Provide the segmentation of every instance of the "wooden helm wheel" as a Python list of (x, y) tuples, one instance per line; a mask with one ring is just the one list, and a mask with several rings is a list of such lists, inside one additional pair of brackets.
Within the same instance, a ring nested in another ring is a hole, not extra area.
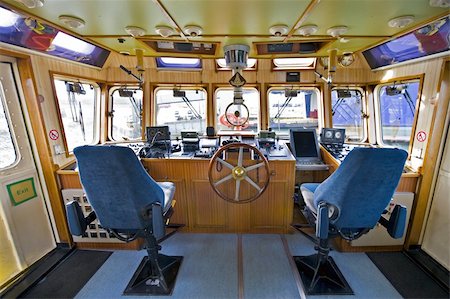
[[(211, 159), (209, 164), (208, 177), (211, 185), (213, 189), (219, 196), (227, 201), (234, 203), (247, 203), (252, 201), (261, 196), (268, 186), (270, 174), (268, 161), (264, 155), (255, 147), (251, 145), (243, 143), (229, 143), (218, 150)], [(258, 160), (250, 160), (258, 163), (247, 166), (244, 165), (244, 150), (248, 150), (250, 154), (258, 155)], [(240, 194), (242, 181), (249, 185), (252, 192), (249, 196), (242, 198)], [(229, 188), (227, 188), (228, 194), (233, 194), (233, 196), (225, 194), (219, 187), (224, 183), (234, 179), (233, 189), (231, 193)], [(233, 152), (237, 151), (237, 163), (234, 154), (234, 159), (226, 158)], [(218, 179), (216, 178), (218, 173), (224, 170), (225, 175)], [(251, 176), (257, 171), (257, 183)], [(226, 152), (225, 159), (222, 158)], [(261, 167), (262, 172), (258, 172)]]

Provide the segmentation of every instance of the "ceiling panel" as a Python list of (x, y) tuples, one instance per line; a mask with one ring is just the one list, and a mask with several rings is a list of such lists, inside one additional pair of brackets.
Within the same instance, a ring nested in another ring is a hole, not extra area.
[[(291, 30), (311, 3), (319, 2), (304, 19), (303, 24), (316, 24), (319, 28), (317, 33), (310, 37), (303, 37), (295, 33), (290, 40), (317, 39), (328, 39), (330, 43), (314, 55), (325, 56), (330, 48), (337, 48), (339, 52), (356, 52), (383, 41), (397, 34), (414, 28), (425, 22), (448, 14), (448, 8), (429, 7), (429, 0), (256, 0), (82, 0), (78, 1), (68, 0), (46, 0), (44, 6), (40, 8), (30, 9), (15, 0), (0, 0), (0, 4), (15, 8), (19, 11), (31, 14), (76, 34), (81, 37), (118, 52), (127, 51), (133, 55), (135, 47), (145, 49), (144, 55), (151, 56), (160, 55), (140, 41), (128, 36), (124, 29), (127, 26), (139, 26), (146, 30), (145, 39), (162, 39), (154, 32), (157, 25), (172, 25), (162, 10), (163, 8), (182, 29), (187, 25), (197, 25), (203, 27), (203, 36), (194, 38), (188, 37), (190, 41), (216, 42), (220, 43), (217, 57), (223, 57), (223, 45), (236, 44), (248, 44), (251, 48), (250, 57), (257, 57), (253, 42), (268, 42), (283, 41), (284, 37), (270, 37), (269, 28), (274, 25), (285, 24)], [(69, 29), (57, 19), (59, 15), (70, 15), (84, 19), (87, 25), (81, 29)], [(415, 22), (407, 28), (399, 29), (390, 28), (387, 23), (390, 19), (404, 15), (415, 15)], [(343, 35), (344, 40), (338, 40), (327, 35), (328, 27), (344, 25), (349, 27), (349, 31)], [(177, 34), (168, 38), (168, 40), (184, 40)], [(119, 37), (125, 38), (123, 44), (118, 41)]]

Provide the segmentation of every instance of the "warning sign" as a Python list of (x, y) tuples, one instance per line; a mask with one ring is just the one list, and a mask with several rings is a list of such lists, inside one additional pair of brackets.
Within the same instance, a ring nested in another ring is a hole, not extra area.
[(416, 136), (417, 141), (419, 142), (423, 142), (425, 141), (427, 136), (425, 132), (423, 131), (419, 131)]
[(57, 130), (52, 129), (51, 131), (50, 129), (49, 136), (51, 140), (57, 140), (59, 138), (59, 134)]

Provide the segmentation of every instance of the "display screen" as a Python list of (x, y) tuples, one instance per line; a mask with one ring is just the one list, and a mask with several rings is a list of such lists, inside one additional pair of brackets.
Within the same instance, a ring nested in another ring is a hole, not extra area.
[(296, 157), (305, 158), (314, 158), (318, 157), (318, 153), (317, 142), (316, 138), (315, 129), (298, 131), (291, 131), (291, 137), (290, 144), (291, 142), (291, 147), (294, 151)]
[(146, 127), (146, 135), (147, 141), (148, 143), (152, 143), (160, 141), (170, 141), (170, 134), (169, 127), (167, 126), (154, 126), (150, 127)]
[(380, 68), (384, 66), (393, 65), (406, 61), (435, 54), (446, 52), (450, 50), (450, 22), (449, 16), (445, 17), (420, 28), (414, 31), (362, 52), (364, 56), (372, 69)]

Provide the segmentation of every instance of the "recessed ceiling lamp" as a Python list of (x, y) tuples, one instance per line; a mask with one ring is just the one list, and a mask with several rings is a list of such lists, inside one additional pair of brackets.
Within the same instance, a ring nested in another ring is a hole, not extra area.
[(38, 8), (43, 6), (44, 4), (44, 0), (16, 0), (16, 2), (19, 2), (26, 6), (26, 7), (31, 9), (34, 8)]
[(333, 37), (338, 37), (344, 34), (348, 31), (348, 27), (346, 26), (334, 26), (336, 27), (332, 27), (327, 30), (327, 34), (331, 35)]
[(142, 28), (134, 26), (127, 26), (126, 28), (125, 26), (125, 31), (129, 34), (134, 37), (139, 37), (145, 35), (146, 31)]
[(285, 25), (277, 25), (270, 27), (269, 30), (270, 33), (275, 36), (278, 37), (282, 36), (288, 33), (288, 27)]
[(301, 27), (297, 30), (299, 34), (304, 36), (308, 36), (312, 35), (316, 33), (318, 29), (318, 26), (316, 25), (306, 25)]
[(408, 16), (402, 16), (395, 18), (391, 19), (388, 23), (389, 27), (396, 28), (403, 28), (411, 24), (414, 20), (414, 16), (410, 15), (406, 15)]
[(59, 20), (70, 28), (75, 29), (83, 28), (85, 26), (85, 22), (84, 20), (80, 18), (67, 15), (60, 15), (58, 18)]
[(203, 29), (199, 26), (193, 25), (189, 25), (185, 27), (184, 26), (183, 32), (191, 37), (196, 37), (202, 35)]
[(158, 26), (155, 28), (155, 32), (165, 38), (170, 36), (174, 34), (175, 32), (173, 28), (168, 26)]

